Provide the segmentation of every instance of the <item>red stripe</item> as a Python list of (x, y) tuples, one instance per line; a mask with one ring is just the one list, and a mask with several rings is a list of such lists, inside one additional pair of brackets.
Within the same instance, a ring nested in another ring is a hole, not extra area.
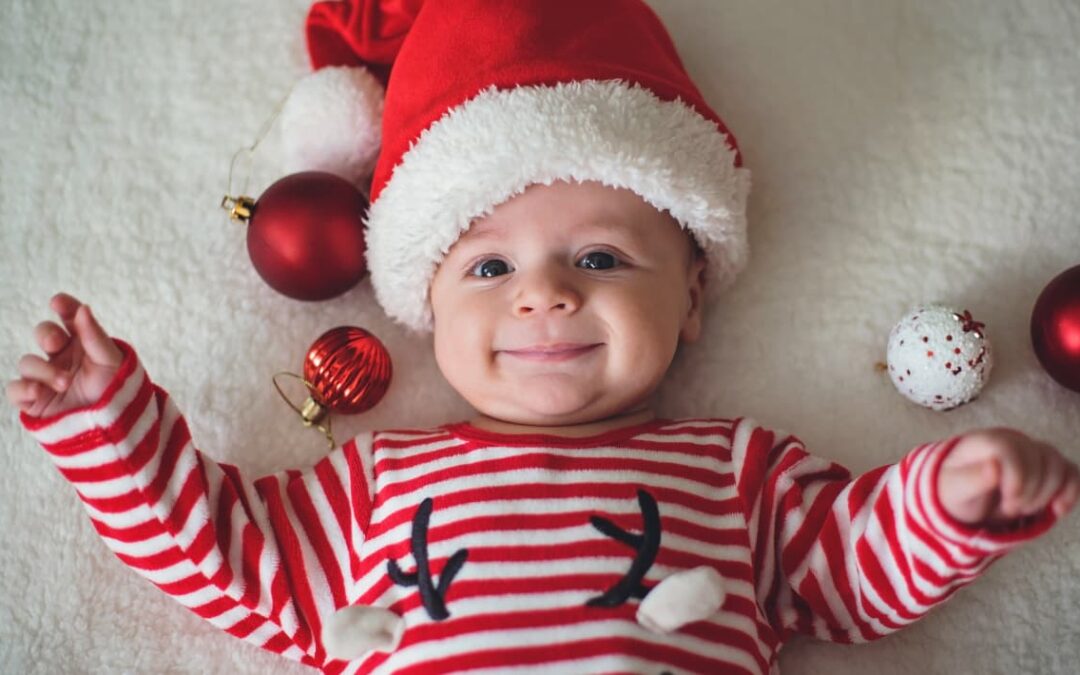
[(208, 619), (216, 617), (235, 608), (237, 604), (234, 600), (223, 595), (219, 596), (199, 606), (190, 608), (193, 612), (202, 617)]
[(91, 517), (91, 522), (96, 531), (102, 536), (119, 542), (132, 543), (143, 541), (159, 535), (165, 530), (157, 519), (150, 519), (136, 525), (124, 527), (114, 527), (98, 519)]
[(156, 553), (142, 556), (123, 553), (114, 551), (116, 556), (127, 565), (137, 570), (153, 571), (167, 568), (187, 560), (187, 558), (179, 547), (172, 545)]
[(373, 497), (370, 492), (369, 482), (360, 457), (359, 449), (354, 440), (350, 440), (344, 447), (344, 454), (348, 468), (348, 475), (352, 505), (352, 516), (360, 526), (361, 532), (367, 532), (369, 528), (372, 509), (372, 503)]
[(262, 646), (263, 648), (275, 653), (279, 654), (284, 652), (294, 645), (293, 641), (286, 635), (282, 632), (278, 632), (266, 641)]
[(126, 493), (112, 497), (98, 498), (88, 497), (76, 488), (79, 496), (82, 501), (96, 510), (106, 514), (124, 513), (146, 505), (142, 492), (135, 488)]
[(225, 631), (241, 639), (247, 638), (250, 634), (267, 622), (265, 618), (254, 613), (250, 613)]
[(182, 579), (172, 582), (154, 584), (164, 592), (173, 596), (186, 595), (203, 589), (210, 585), (207, 579), (200, 573), (196, 573)]
[(130, 477), (130, 473), (124, 460), (120, 459), (115, 460), (94, 466), (73, 468), (57, 467), (61, 474), (70, 482), (79, 484), (96, 483)]
[(235, 491), (228, 489), (229, 484), (226, 478), (219, 487), (217, 502), (212, 517), (217, 548), (221, 551), (224, 563), (216, 576), (221, 576), (222, 588), (227, 587), (232, 581), (234, 576), (229, 557), (232, 544), (233, 533), (231, 513), (237, 500)]
[(241, 599), (241, 603), (246, 607), (254, 609), (258, 606), (262, 593), (263, 583), (261, 579), (259, 566), (265, 544), (265, 537), (253, 523), (246, 522), (242, 531), (241, 550), (241, 571), (245, 586), (244, 594)]

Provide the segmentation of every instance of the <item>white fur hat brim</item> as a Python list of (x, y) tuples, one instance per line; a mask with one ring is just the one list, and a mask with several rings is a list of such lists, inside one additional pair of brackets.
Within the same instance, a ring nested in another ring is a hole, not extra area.
[(715, 123), (703, 117), (682, 101), (663, 101), (647, 88), (620, 80), (581, 80), (546, 86), (521, 86), (503, 91), (492, 86), (448, 112), (423, 132), (403, 157), (367, 214), (367, 261), (376, 298), (390, 317), (414, 331), (427, 332), (433, 328), (428, 290), (435, 271), (453, 244), (475, 220), (534, 183), (549, 184), (558, 180), (597, 181), (609, 186), (630, 189), (659, 210), (665, 210), (693, 235), (707, 256), (706, 296), (713, 296), (727, 287), (745, 266), (748, 258), (745, 212), (750, 185), (749, 171), (736, 165), (736, 153)]

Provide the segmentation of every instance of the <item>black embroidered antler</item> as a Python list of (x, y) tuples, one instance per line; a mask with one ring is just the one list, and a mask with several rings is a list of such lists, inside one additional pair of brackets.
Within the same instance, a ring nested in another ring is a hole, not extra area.
[(464, 564), (468, 553), (466, 549), (459, 549), (447, 561), (442, 571), (437, 588), (435, 588), (430, 574), (427, 543), (428, 528), (433, 502), (430, 497), (423, 500), (414, 515), (411, 542), (411, 549), (416, 562), (416, 572), (405, 574), (394, 559), (388, 561), (388, 574), (396, 584), (404, 586), (418, 586), (424, 608), (432, 619), (438, 621), (450, 617), (445, 605), (445, 595), (453, 579)]
[(651, 589), (643, 586), (641, 582), (656, 558), (659, 549), (661, 534), (659, 512), (655, 499), (644, 490), (638, 489), (637, 494), (644, 521), (644, 531), (642, 535), (628, 533), (608, 519), (598, 516), (590, 516), (590, 522), (602, 533), (633, 548), (637, 553), (627, 574), (618, 582), (604, 593), (587, 601), (585, 605), (592, 606), (613, 607), (623, 604), (629, 597), (644, 598)]

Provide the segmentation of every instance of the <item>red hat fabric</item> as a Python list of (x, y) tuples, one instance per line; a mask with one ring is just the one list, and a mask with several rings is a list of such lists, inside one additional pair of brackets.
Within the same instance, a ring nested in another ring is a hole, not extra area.
[(441, 259), (472, 222), (532, 184), (590, 180), (632, 190), (659, 210), (666, 210), (693, 235), (708, 257), (706, 289), (712, 294), (727, 286), (747, 263), (745, 204), (750, 184), (734, 138), (691, 81), (661, 20), (641, 0), (345, 0), (315, 3), (307, 18), (308, 49), (313, 67), (364, 66), (385, 84), (381, 145), (372, 180), (368, 226), (368, 264), (377, 299), (391, 317), (416, 330), (431, 330), (428, 286)]

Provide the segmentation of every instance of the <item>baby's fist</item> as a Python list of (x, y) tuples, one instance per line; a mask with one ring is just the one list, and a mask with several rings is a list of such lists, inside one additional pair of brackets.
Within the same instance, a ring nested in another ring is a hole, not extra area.
[(17, 365), (22, 378), (8, 383), (6, 392), (9, 402), (30, 416), (39, 417), (51, 416), (97, 402), (112, 380), (123, 360), (123, 354), (98, 323), (88, 307), (66, 293), (59, 293), (51, 299), (50, 306), (60, 317), (64, 326), (48, 321), (38, 324), (34, 332), (36, 341), (48, 359), (32, 354), (24, 354)]
[(958, 521), (974, 525), (1007, 525), (1022, 517), (1035, 514), (1050, 506), (1059, 519), (1074, 506), (1080, 493), (1080, 470), (1050, 445), (1030, 438), (1021, 432), (1003, 427), (975, 431), (963, 436), (941, 464), (937, 487), (940, 501), (945, 510)]

